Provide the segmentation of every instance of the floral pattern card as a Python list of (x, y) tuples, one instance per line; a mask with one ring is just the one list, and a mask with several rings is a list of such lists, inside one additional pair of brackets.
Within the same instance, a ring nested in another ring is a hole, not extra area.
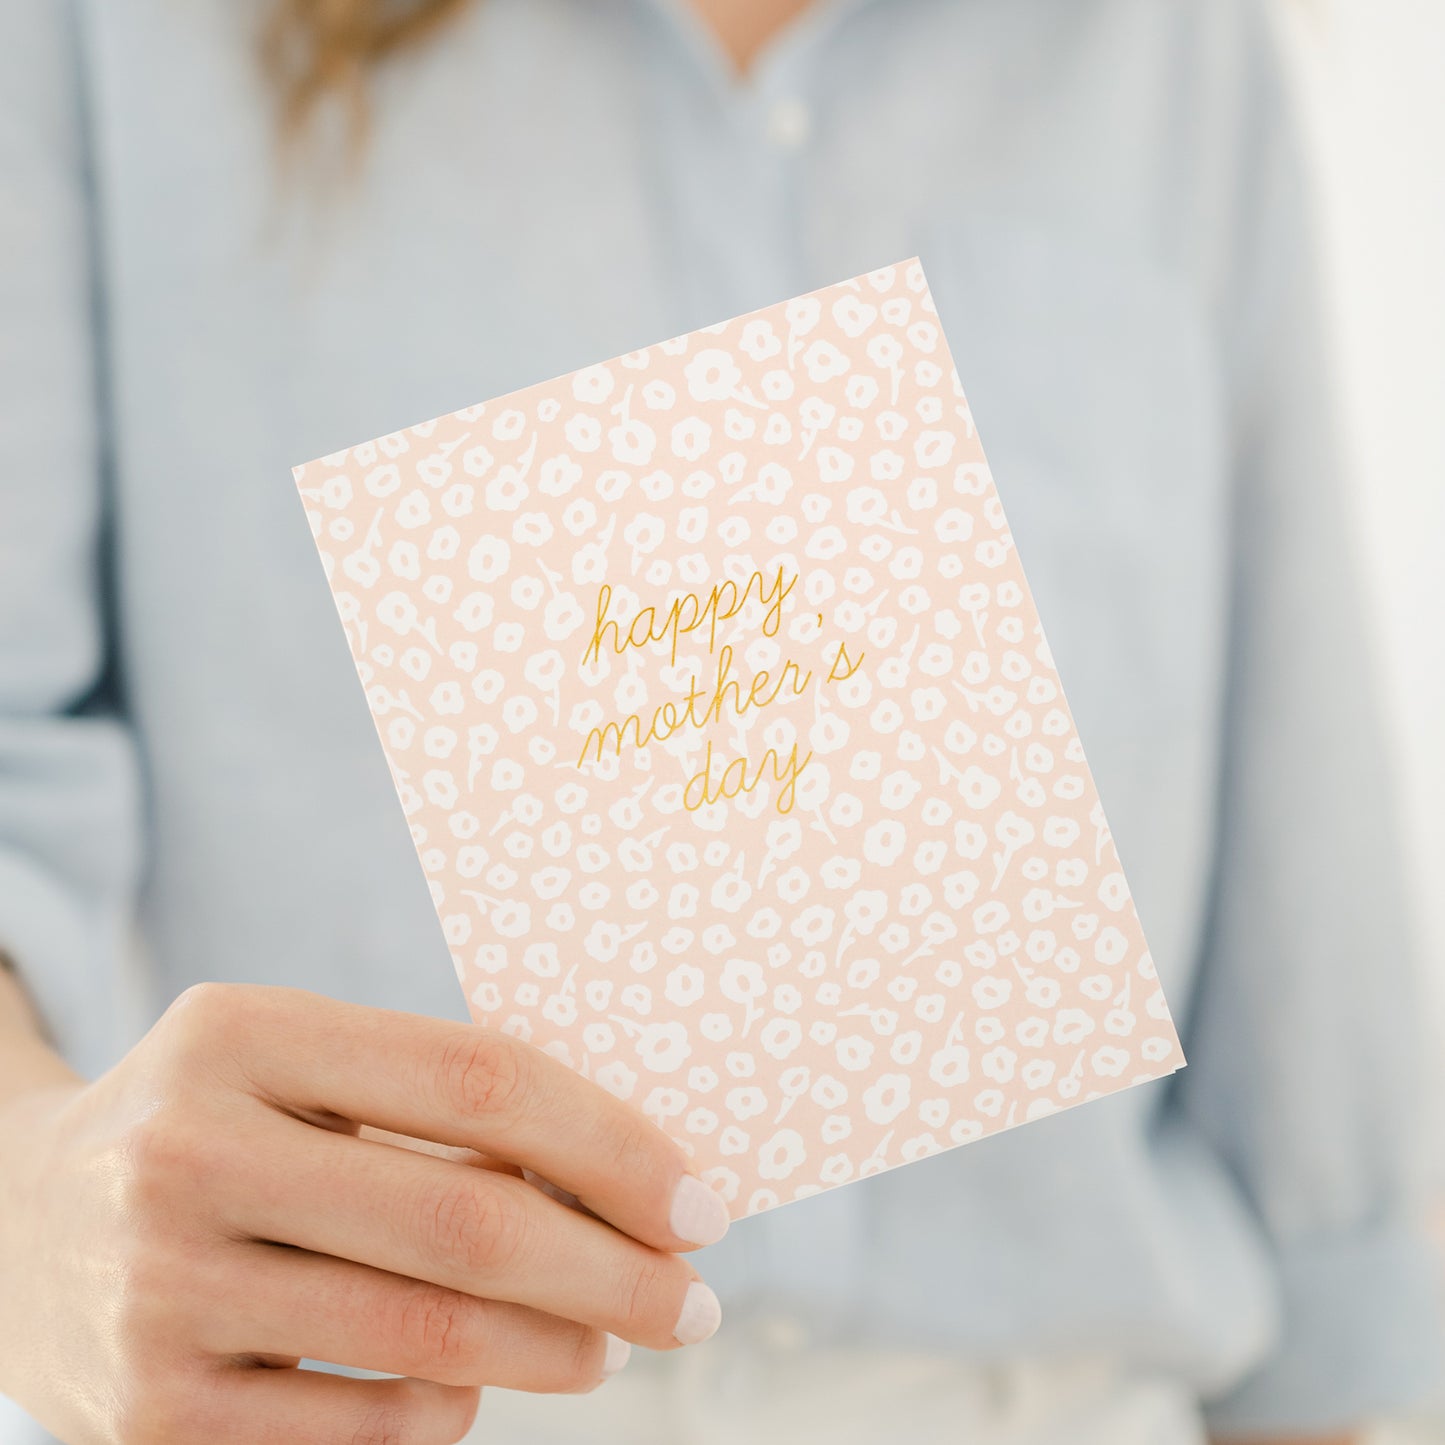
[(1184, 1061), (1120, 862), (919, 260), (913, 258), (298, 466), (295, 476), (450, 951), (474, 1019), (532, 1041), (642, 1110), (682, 1144), (740, 1218), (1175, 1071)]

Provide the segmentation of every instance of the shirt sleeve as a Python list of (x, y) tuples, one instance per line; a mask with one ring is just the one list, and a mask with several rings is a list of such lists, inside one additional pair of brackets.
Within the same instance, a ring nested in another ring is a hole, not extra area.
[(104, 501), (89, 190), (76, 31), (71, 5), (60, 0), (17, 0), (0, 6), (0, 949), (11, 956), (54, 1041), (76, 1067), (91, 1073), (109, 1063), (115, 1050), (139, 846), (134, 758), (129, 734), (104, 701), (110, 689), (102, 579)]
[(1232, 1171), (1258, 1216), (1275, 1264), (1280, 1326), (1273, 1353), (1225, 1397), (1209, 1402), (1209, 1425), (1221, 1435), (1341, 1429), (1403, 1404), (1430, 1386), (1441, 1354), (1432, 1259), (1417, 1219), (1412, 1160), (1420, 1158), (1416, 977), (1395, 817), (1384, 696), (1370, 653), (1371, 623), (1355, 545), (1358, 526), (1347, 491), (1305, 162), (1278, 43), (1258, 2), (1246, 8), (1258, 21), (1239, 95), (1241, 182), (1220, 285), (1221, 346), (1231, 382), (1235, 440), (1234, 569), (1224, 756), (1212, 903), (1179, 1090), (1180, 1104)]

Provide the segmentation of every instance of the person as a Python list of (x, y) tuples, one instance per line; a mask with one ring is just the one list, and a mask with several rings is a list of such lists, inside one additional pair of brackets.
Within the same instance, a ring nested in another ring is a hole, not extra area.
[[(9, 1), (0, 15), (0, 937), (0, 1388), (61, 1441), (444, 1442), (462, 1437), (488, 1384), (475, 1435), (493, 1441), (918, 1441), (1170, 1445), (1216, 1438), (1337, 1442), (1427, 1384), (1438, 1344), (1429, 1270), (1411, 1210), (1412, 997), (1385, 759), (1330, 392), (1304, 165), (1276, 36), (1262, 0), (1043, 0), (1031, 5), (933, 0), (201, 0)], [(925, 266), (1187, 1048), (1183, 1074), (736, 1226), (727, 1234), (678, 1149), (635, 1113), (526, 1047), (463, 1022), (450, 965), (289, 477), (294, 462), (917, 253)]]

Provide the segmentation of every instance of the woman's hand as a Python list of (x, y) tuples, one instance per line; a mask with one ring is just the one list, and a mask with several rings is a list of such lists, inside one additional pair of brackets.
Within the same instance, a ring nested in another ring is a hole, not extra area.
[[(683, 1152), (632, 1109), (534, 1048), (478, 1027), (349, 1005), (291, 989), (206, 985), (189, 990), (116, 1068), (93, 1084), (51, 1081), (11, 1096), (0, 1111), (0, 1387), (68, 1443), (163, 1442), (426, 1445), (457, 1440), (471, 1424), (481, 1383), (542, 1392), (589, 1390), (625, 1360), (628, 1340), (661, 1350), (706, 1338), (720, 1320), (716, 1298), (676, 1253), (719, 1238), (728, 1225), (723, 1201), (687, 1171)], [(412, 1151), (358, 1135), (363, 1125), (473, 1151), (523, 1167), (575, 1196), (590, 1214), (568, 1207), (514, 1173)], [(302, 1357), (411, 1377), (369, 1382), (294, 1368)]]

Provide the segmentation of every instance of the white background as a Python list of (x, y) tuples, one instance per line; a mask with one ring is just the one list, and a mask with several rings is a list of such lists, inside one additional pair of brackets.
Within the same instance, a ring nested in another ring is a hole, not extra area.
[[(1285, 0), (1287, 18), (1298, 49), (1321, 166), (1325, 223), (1333, 274), (1338, 361), (1376, 593), (1376, 612), (1396, 728), (1395, 770), (1413, 846), (1414, 892), (1432, 1001), (1434, 1052), (1445, 1058), (1445, 587), (1445, 0)], [(1445, 1123), (1444, 1117), (1434, 1143), (1435, 1177), (1445, 1198)], [(1435, 1078), (1441, 1104), (1445, 1104), (1444, 1064)]]
[[(1434, 1123), (1425, 1146), (1445, 1241), (1445, 0), (1281, 0), (1297, 48), (1319, 154), (1343, 397), (1349, 414), (1361, 512), (1369, 542), (1381, 646), (1396, 726), (1396, 775), (1413, 847), (1413, 882), (1429, 999)], [(1427, 1421), (1386, 1433), (1380, 1442), (1445, 1442), (1444, 1400)]]

